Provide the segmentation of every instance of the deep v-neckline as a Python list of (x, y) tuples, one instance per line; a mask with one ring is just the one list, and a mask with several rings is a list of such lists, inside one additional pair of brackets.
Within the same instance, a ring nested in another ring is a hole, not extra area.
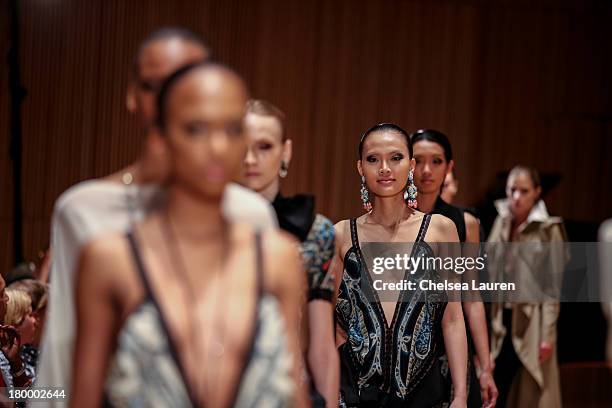
[[(197, 394), (193, 388), (179, 351), (178, 342), (174, 333), (172, 332), (170, 322), (157, 298), (147, 275), (145, 265), (135, 237), (134, 232), (128, 232), (127, 236), (133, 256), (136, 268), (143, 284), (145, 291), (145, 301), (150, 299), (158, 314), (161, 327), (167, 339), (170, 354), (180, 374), (186, 391), (193, 407), (206, 407), (207, 405), (204, 401), (200, 401)], [(263, 257), (261, 245), (261, 233), (257, 231), (254, 238), (255, 242), (256, 264), (256, 295), (252, 321), (252, 327), (245, 357), (240, 363), (240, 367), (232, 388), (227, 407), (233, 407), (237, 400), (249, 363), (252, 358), (255, 349), (255, 345), (260, 329), (259, 311), (263, 294)]]
[[(406, 293), (406, 289), (401, 290), (395, 304), (391, 322), (389, 323), (377, 290), (376, 289), (366, 262), (361, 247), (358, 234), (357, 219), (351, 219), (351, 228), (352, 244), (355, 249), (360, 264), (364, 267), (369, 287), (373, 294), (377, 311), (382, 317), (385, 327), (385, 332), (389, 332), (393, 330), (399, 314), (404, 303), (404, 298)], [(425, 235), (430, 222), (431, 214), (424, 214), (423, 218), (411, 249), (410, 257), (411, 259), (414, 255), (419, 243), (424, 242)], [(403, 279), (406, 280), (410, 272), (406, 269)]]

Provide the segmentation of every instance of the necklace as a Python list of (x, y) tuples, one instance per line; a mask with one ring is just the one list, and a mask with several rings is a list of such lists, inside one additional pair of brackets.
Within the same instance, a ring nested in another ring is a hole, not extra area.
[[(186, 262), (180, 251), (178, 238), (169, 216), (166, 212), (163, 216), (162, 223), (164, 235), (168, 237), (168, 248), (171, 262), (174, 270), (178, 272), (182, 288), (187, 294), (190, 301), (186, 304), (185, 311), (191, 321), (188, 327), (188, 334), (187, 338), (196, 361), (206, 362), (210, 367), (213, 360), (220, 362), (225, 352), (224, 341), (227, 328), (227, 319), (221, 319), (222, 324), (217, 338), (214, 337), (214, 330), (205, 330), (202, 314), (199, 310), (199, 297), (196, 291), (196, 285), (190, 281)], [(225, 266), (229, 252), (229, 236), (227, 223), (223, 219), (222, 238), (222, 247), (221, 262), (218, 273), (209, 280), (219, 278)], [(218, 391), (216, 382), (219, 376), (213, 376), (215, 381), (209, 381), (208, 386), (204, 380), (201, 385), (194, 384), (197, 402), (202, 402), (205, 394), (212, 398), (213, 392)], [(213, 309), (211, 314), (213, 323), (217, 313), (216, 307), (221, 305), (220, 299), (221, 291), (217, 289), (214, 293)], [(206, 354), (202, 352), (205, 344), (209, 346)], [(211, 239), (214, 234), (210, 234)]]
[(382, 221), (376, 219), (372, 213), (373, 212), (367, 213), (363, 224), (371, 224), (380, 226), (386, 230), (387, 232), (391, 232), (392, 236), (397, 234), (403, 221), (410, 219), (415, 212), (415, 210), (407, 206), (408, 214), (405, 213), (405, 210), (402, 214), (402, 216), (389, 225), (384, 224)]

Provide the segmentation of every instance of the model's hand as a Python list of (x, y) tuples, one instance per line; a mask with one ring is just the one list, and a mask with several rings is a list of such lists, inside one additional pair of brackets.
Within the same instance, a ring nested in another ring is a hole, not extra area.
[[(477, 372), (480, 372), (482, 369), (482, 367), (479, 359), (477, 355), (474, 355), (473, 360), (473, 362), (475, 366)], [(491, 357), (489, 362), (490, 366), (490, 370), (491, 374), (494, 370), (495, 368), (495, 360)]]
[(553, 345), (548, 342), (544, 341), (540, 343), (539, 350), (539, 362), (542, 363), (549, 359), (552, 355), (553, 351)]
[(449, 408), (467, 408), (467, 404), (466, 399), (465, 397), (461, 398), (462, 397), (455, 397), (452, 402)]
[(489, 370), (481, 372), (479, 380), (480, 384), (481, 395), (483, 403), (483, 407), (487, 408), (491, 408), (495, 407), (498, 395), (498, 391), (491, 372), (492, 371)]

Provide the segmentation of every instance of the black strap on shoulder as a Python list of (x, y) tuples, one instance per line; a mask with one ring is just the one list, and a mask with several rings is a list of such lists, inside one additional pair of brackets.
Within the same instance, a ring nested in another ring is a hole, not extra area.
[(256, 275), (257, 283), (256, 281), (258, 298), (262, 297), (264, 290), (264, 274), (263, 257), (262, 240), (261, 231), (257, 230), (255, 233), (255, 241), (256, 263)]
[(415, 242), (419, 242), (424, 241), (431, 218), (431, 213), (430, 215), (429, 213), (424, 215), (418, 234)]
[(352, 246), (356, 248), (359, 248), (359, 241), (358, 237), (357, 228), (356, 218), (351, 218), (350, 221), (350, 228), (351, 236)]
[(153, 292), (146, 274), (144, 263), (141, 255), (135, 235), (134, 231), (132, 230), (126, 234), (130, 247), (137, 272), (141, 280), (148, 298), (153, 298)]

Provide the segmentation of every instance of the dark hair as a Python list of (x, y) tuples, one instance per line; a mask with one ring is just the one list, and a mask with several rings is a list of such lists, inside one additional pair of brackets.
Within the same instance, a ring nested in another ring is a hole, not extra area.
[(409, 156), (412, 157), (412, 144), (409, 136), (407, 132), (402, 128), (398, 125), (391, 123), (380, 123), (373, 126), (364, 132), (361, 137), (358, 147), (358, 159), (361, 159), (363, 148), (364, 143), (366, 139), (370, 134), (375, 132), (384, 131), (400, 133), (405, 138), (409, 153)]
[(25, 279), (36, 279), (35, 272), (36, 268), (33, 262), (22, 262), (16, 266), (4, 277), (5, 283), (7, 287), (14, 282)]
[(163, 131), (166, 127), (167, 123), (167, 105), (170, 94), (177, 83), (185, 76), (193, 71), (209, 69), (218, 69), (226, 71), (239, 78), (241, 77), (230, 68), (220, 63), (209, 61), (205, 61), (187, 65), (177, 70), (166, 79), (162, 85), (156, 99), (156, 110), (157, 114), (155, 123), (157, 127)]
[(252, 99), (247, 102), (246, 107), (246, 113), (250, 113), (263, 116), (268, 116), (273, 117), (279, 121), (281, 129), (281, 134), (282, 140), (284, 143), (287, 139), (285, 129), (285, 123), (286, 117), (283, 111), (271, 103), (267, 101), (259, 99)]
[(410, 135), (410, 138), (413, 146), (418, 142), (423, 140), (430, 141), (436, 143), (442, 147), (444, 151), (445, 161), (450, 162), (453, 158), (452, 149), (451, 144), (447, 136), (443, 133), (439, 131), (431, 129), (420, 129)]
[(508, 178), (514, 174), (523, 172), (527, 174), (530, 178), (533, 184), (534, 188), (541, 187), (541, 182), (540, 177), (538, 171), (534, 168), (529, 166), (521, 165), (516, 165), (509, 171)]
[(162, 27), (151, 32), (140, 44), (133, 60), (133, 75), (138, 78), (139, 74), (139, 64), (140, 58), (143, 52), (151, 43), (162, 40), (178, 39), (199, 46), (208, 56), (209, 59), (211, 55), (211, 49), (200, 35), (188, 29), (180, 27)]

